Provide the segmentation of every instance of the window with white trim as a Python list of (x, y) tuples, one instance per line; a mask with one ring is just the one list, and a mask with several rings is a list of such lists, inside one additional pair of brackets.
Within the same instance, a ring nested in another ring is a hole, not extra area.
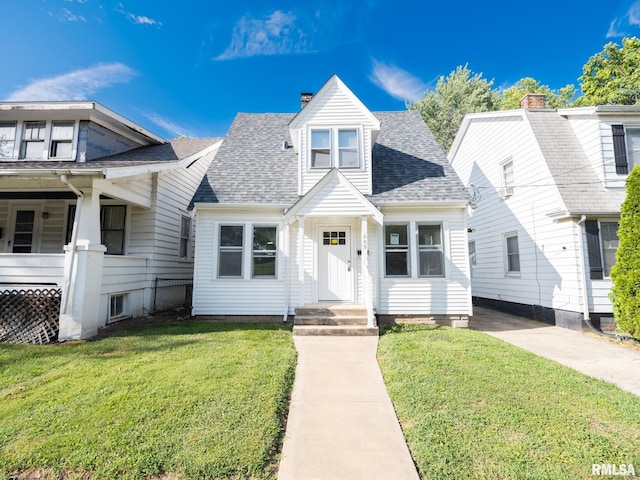
[(253, 231), (252, 271), (252, 277), (276, 277), (277, 235), (277, 226), (254, 226)]
[(54, 121), (52, 124), (49, 154), (49, 158), (63, 158), (68, 159), (72, 158), (72, 149), (75, 121)]
[(361, 165), (361, 150), (360, 129), (356, 128), (315, 128), (310, 130), (310, 168), (359, 168)]
[(408, 232), (409, 224), (389, 224), (384, 226), (385, 236), (385, 272), (386, 276), (410, 276), (409, 263), (409, 236)]
[(419, 276), (424, 277), (444, 276), (444, 257), (442, 237), (442, 230), (441, 225), (429, 225), (419, 224), (417, 228), (418, 230), (418, 248)]
[(519, 250), (518, 237), (517, 233), (509, 233), (505, 235), (505, 242), (506, 264), (506, 269), (507, 273), (520, 273), (521, 269), (520, 264), (520, 257)]
[(186, 259), (190, 258), (191, 242), (191, 217), (182, 214), (181, 219), (180, 233), (179, 256), (182, 259)]
[[(126, 205), (104, 205), (100, 207), (101, 237), (101, 242), (107, 249), (105, 253), (112, 255), (125, 255), (126, 219)], [(70, 244), (72, 237), (73, 227), (76, 211), (76, 205), (72, 204), (68, 206), (66, 231), (65, 238), (65, 244)]]
[(244, 235), (244, 225), (221, 225), (219, 231), (219, 245), (218, 268), (218, 277), (224, 277), (241, 278), (243, 274), (243, 257)]
[(111, 320), (115, 320), (129, 316), (128, 299), (128, 295), (125, 293), (121, 294), (116, 294), (110, 295), (109, 318)]
[(611, 269), (616, 262), (616, 253), (619, 246), (619, 241), (617, 233), (619, 226), (619, 222), (604, 222), (600, 221), (600, 232), (604, 273), (604, 277), (610, 277)]
[(503, 197), (508, 197), (513, 195), (514, 187), (514, 175), (513, 160), (509, 159), (501, 165), (502, 174), (503, 192)]
[(326, 129), (311, 130), (311, 168), (331, 168), (331, 130)]
[(468, 243), (469, 261), (470, 271), (473, 273), (477, 264), (476, 249), (476, 245), (475, 241), (469, 241)]
[(16, 128), (16, 122), (0, 122), (0, 158), (5, 159), (9, 159), (13, 158), (15, 142)]
[(28, 121), (23, 123), (23, 131), (20, 158), (25, 159), (42, 159), (43, 155), (46, 125), (46, 121)]

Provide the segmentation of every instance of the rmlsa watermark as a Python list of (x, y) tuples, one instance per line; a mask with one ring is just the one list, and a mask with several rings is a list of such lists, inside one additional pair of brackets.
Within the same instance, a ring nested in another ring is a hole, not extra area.
[(592, 464), (592, 475), (623, 476), (636, 476), (634, 465), (632, 464)]

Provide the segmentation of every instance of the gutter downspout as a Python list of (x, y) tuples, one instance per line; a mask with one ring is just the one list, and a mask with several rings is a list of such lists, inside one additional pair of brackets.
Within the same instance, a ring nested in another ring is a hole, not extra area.
[(588, 303), (587, 290), (587, 273), (584, 258), (585, 253), (584, 250), (584, 245), (581, 226), (586, 220), (586, 215), (582, 215), (580, 219), (577, 223), (580, 254), (580, 265), (582, 272), (582, 291), (584, 300), (583, 313), (583, 319), (585, 323), (591, 331), (599, 335), (620, 340), (631, 340), (640, 343), (640, 339), (634, 337), (612, 334), (604, 332), (602, 330), (595, 328), (590, 319), (590, 315)]
[(290, 227), (289, 223), (285, 219), (284, 224), (285, 225), (284, 232), (284, 256), (283, 260), (284, 266), (284, 277), (285, 299), (284, 312), (282, 322), (287, 324), (288, 320), (288, 315), (290, 299), (289, 284), (289, 276), (288, 271), (289, 267), (290, 247), (289, 237), (290, 233)]
[(68, 268), (65, 270), (67, 274), (64, 279), (63, 292), (63, 296), (61, 300), (61, 313), (67, 313), (71, 282), (71, 273), (73, 269), (75, 258), (74, 252), (76, 248), (78, 231), (77, 224), (77, 214), (82, 207), (84, 197), (82, 192), (69, 182), (66, 173), (60, 176), (61, 182), (67, 186), (73, 193), (77, 195), (76, 211), (76, 215), (74, 215), (74, 223), (72, 231), (72, 235), (69, 249), (71, 252)]

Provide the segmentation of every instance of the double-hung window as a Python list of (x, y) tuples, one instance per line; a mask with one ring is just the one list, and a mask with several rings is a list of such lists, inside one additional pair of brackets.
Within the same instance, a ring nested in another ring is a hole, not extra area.
[[(125, 251), (126, 209), (126, 205), (103, 205), (100, 210), (101, 234), (101, 242), (107, 249), (105, 253), (112, 255), (124, 255)], [(66, 237), (65, 240), (66, 244), (70, 244), (72, 237), (73, 225), (76, 212), (76, 205), (69, 205), (67, 219)]]
[(361, 163), (359, 131), (357, 128), (319, 128), (311, 130), (310, 164), (311, 168), (359, 168)]
[(0, 122), (0, 159), (9, 159), (13, 158), (14, 148), (15, 142), (16, 126), (16, 122)]
[(331, 131), (327, 129), (319, 129), (317, 130), (312, 130), (311, 135), (311, 168), (331, 168)]
[(191, 218), (183, 215), (181, 218), (180, 234), (179, 255), (180, 259), (188, 259), (190, 255), (190, 249), (191, 241), (190, 243), (191, 233)]
[(390, 224), (385, 226), (385, 271), (387, 276), (409, 276), (409, 237), (407, 224)]
[(441, 225), (418, 225), (419, 276), (444, 276), (444, 254), (443, 249)]
[(42, 159), (43, 155), (45, 135), (46, 125), (46, 121), (29, 121), (24, 123), (20, 158), (29, 159)]
[(610, 277), (611, 269), (616, 261), (616, 253), (619, 245), (619, 241), (617, 233), (619, 226), (618, 222), (600, 222), (600, 228), (601, 244), (602, 244), (604, 276), (606, 277)]
[(277, 226), (254, 226), (253, 235), (252, 272), (252, 277), (276, 277), (276, 272), (277, 233)]
[(242, 265), (243, 261), (244, 229), (244, 225), (220, 225), (219, 239), (218, 277), (242, 277), (243, 271)]
[(520, 273), (520, 257), (519, 250), (518, 237), (517, 233), (510, 233), (505, 235), (506, 261), (506, 267), (507, 274), (513, 274)]
[(54, 121), (52, 124), (50, 148), (49, 154), (50, 158), (72, 158), (72, 146), (74, 131), (74, 121)]
[(513, 195), (514, 185), (514, 175), (513, 160), (510, 159), (502, 163), (502, 174), (503, 192), (503, 196), (506, 197)]

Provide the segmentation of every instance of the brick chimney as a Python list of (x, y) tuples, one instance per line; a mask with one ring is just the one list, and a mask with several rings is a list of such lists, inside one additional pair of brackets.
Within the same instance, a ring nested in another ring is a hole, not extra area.
[(521, 108), (526, 109), (542, 109), (546, 108), (546, 94), (538, 94), (530, 93), (523, 96), (520, 101)]
[(313, 97), (313, 93), (307, 92), (302, 92), (301, 95), (301, 109), (302, 109), (310, 102)]

